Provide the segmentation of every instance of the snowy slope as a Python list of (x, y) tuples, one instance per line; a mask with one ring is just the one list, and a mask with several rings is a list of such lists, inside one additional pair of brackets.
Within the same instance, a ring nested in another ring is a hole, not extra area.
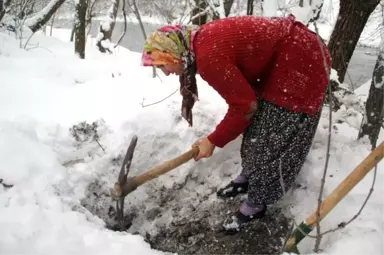
[[(102, 55), (95, 50), (91, 38), (87, 45), (86, 60), (79, 60), (74, 56), (72, 44), (54, 38), (35, 35), (26, 50), (18, 49), (19, 42), (9, 35), (0, 32), (0, 76), (2, 80), (0, 98), (0, 177), (8, 184), (14, 184), (13, 188), (0, 187), (0, 253), (95, 253), (156, 254), (141, 236), (108, 231), (105, 227), (105, 223), (82, 206), (81, 201), (85, 199), (88, 185), (97, 181), (106, 193), (116, 180), (119, 166), (111, 163), (124, 152), (133, 134), (138, 135), (139, 139), (130, 174), (136, 174), (186, 151), (195, 140), (211, 132), (215, 125), (224, 115), (227, 107), (222, 99), (202, 80), (198, 79), (200, 100), (194, 108), (194, 127), (190, 128), (180, 117), (180, 95), (176, 93), (163, 102), (147, 107), (142, 106), (159, 100), (174, 92), (178, 87), (178, 77), (151, 78), (151, 69), (140, 67), (140, 55), (120, 48), (114, 55)], [(190, 162), (138, 189), (126, 202), (131, 205), (135, 204), (140, 213), (160, 206), (152, 197), (158, 196), (162, 187), (170, 188), (176, 183), (182, 183), (192, 175), (201, 184), (188, 187), (184, 200), (180, 202), (187, 209), (198, 197), (214, 187), (221, 186), (240, 170), (238, 149), (241, 137), (224, 149), (217, 149), (213, 157), (197, 163)], [(383, 162), (379, 166), (375, 191), (362, 214), (355, 222), (341, 231), (327, 235), (322, 241), (323, 254), (376, 254), (384, 252), (381, 242), (384, 232), (383, 209)], [(368, 153), (370, 147), (367, 139), (356, 141), (361, 114), (352, 108), (342, 108), (334, 117), (330, 162), (325, 194), (329, 194)], [(325, 159), (328, 124), (328, 109), (324, 108), (323, 115), (308, 159), (297, 181), (305, 189), (296, 189), (288, 194), (281, 203), (289, 205), (289, 214), (294, 215), (297, 222), (304, 220), (315, 208)], [(325, 230), (347, 220), (357, 212), (370, 188), (373, 171), (327, 216), (322, 225)], [(67, 130), (80, 121), (93, 122), (101, 119), (105, 122), (98, 131), (105, 153), (96, 143), (85, 143), (79, 149)], [(150, 221), (140, 217), (136, 219), (133, 226), (138, 232), (154, 230), (166, 226), (172, 220), (165, 214), (158, 221)], [(308, 238), (302, 242), (300, 249), (302, 253), (311, 253), (314, 241)], [(79, 158), (79, 164), (67, 164)]]
[[(104, 112), (97, 113), (102, 108), (109, 107), (109, 114), (114, 120), (114, 114), (128, 118), (133, 109), (124, 111), (123, 106), (112, 99), (109, 103), (104, 102), (102, 95), (107, 96), (102, 89), (92, 95), (92, 91), (98, 87), (113, 86), (111, 76), (113, 70), (118, 74), (119, 70), (105, 59), (101, 55), (96, 63), (90, 55), (89, 60), (82, 62), (73, 57), (72, 47), (53, 38), (39, 38), (39, 47), (26, 51), (18, 49), (18, 41), (0, 32), (0, 75), (1, 79), (0, 108), (0, 178), (4, 179), (4, 183), (13, 184), (14, 188), (6, 189), (0, 185), (0, 254), (19, 253), (33, 254), (44, 253), (52, 254), (57, 253), (128, 254), (159, 254), (151, 249), (140, 236), (124, 235), (106, 230), (103, 222), (85, 210), (80, 204), (81, 191), (92, 177), (91, 171), (85, 171), (77, 175), (68, 171), (62, 164), (73, 149), (67, 128), (70, 123), (107, 115)], [(124, 95), (117, 93), (111, 98), (123, 101)], [(89, 107), (98, 104), (99, 108), (89, 111)], [(32, 45), (38, 41), (32, 40)]]

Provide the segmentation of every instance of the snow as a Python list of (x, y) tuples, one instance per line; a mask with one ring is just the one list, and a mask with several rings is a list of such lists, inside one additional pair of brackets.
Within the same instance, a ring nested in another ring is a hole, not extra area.
[(295, 6), (290, 9), (291, 14), (293, 14), (296, 18), (296, 19), (304, 24), (308, 24), (309, 21), (312, 15), (311, 16), (312, 8), (310, 5), (307, 5), (303, 7), (297, 6)]
[[(110, 161), (126, 149), (131, 137), (136, 133), (139, 142), (132, 163), (130, 175), (137, 174), (162, 161), (173, 158), (188, 150), (195, 140), (209, 134), (225, 114), (227, 107), (224, 101), (214, 90), (198, 77), (199, 99), (194, 108), (194, 127), (190, 128), (180, 117), (181, 96), (177, 93), (161, 103), (146, 107), (142, 106), (161, 100), (179, 87), (177, 76), (152, 78), (152, 69), (140, 66), (140, 55), (117, 47), (114, 54), (101, 54), (95, 48), (95, 39), (88, 38), (85, 61), (75, 57), (72, 44), (68, 42), (70, 31), (60, 30), (53, 33), (60, 38), (46, 37), (38, 33), (33, 36), (26, 50), (18, 48), (19, 43), (13, 37), (0, 31), (0, 76), (2, 80), (0, 98), (0, 177), (8, 184), (14, 184), (13, 188), (0, 188), (0, 253), (6, 253), (125, 254), (162, 254), (150, 248), (142, 236), (107, 230), (102, 220), (88, 211), (82, 204), (88, 186), (97, 180), (104, 184), (106, 191), (116, 181), (117, 175)], [(322, 254), (382, 254), (384, 250), (382, 244), (384, 232), (384, 205), (382, 197), (384, 190), (384, 169), (382, 161), (378, 166), (375, 191), (362, 213), (351, 225), (339, 231), (325, 236), (322, 243)], [(212, 157), (196, 163), (190, 162), (138, 189), (130, 198), (131, 203), (141, 204), (145, 211), (157, 206), (150, 199), (152, 186), (169, 188), (192, 175), (205, 183), (191, 191), (190, 196), (224, 184), (238, 174), (240, 165), (233, 167), (234, 162), (239, 162), (240, 137), (223, 149), (216, 149)], [(331, 154), (325, 189), (325, 197), (370, 153), (369, 139), (356, 140), (362, 114), (352, 107), (343, 106), (336, 114), (332, 130)], [(325, 159), (328, 131), (328, 108), (324, 107), (322, 117), (308, 158), (298, 178), (298, 182), (305, 188), (292, 190), (280, 203), (288, 205), (297, 223), (303, 221), (315, 210)], [(336, 226), (341, 222), (349, 220), (360, 208), (371, 186), (373, 171), (371, 171), (321, 223), (323, 231)], [(100, 142), (106, 149), (105, 154), (97, 144), (88, 143), (78, 147), (70, 135), (69, 128), (81, 121), (93, 122), (101, 119)], [(298, 245), (302, 254), (312, 253), (314, 239), (306, 238)], [(368, 82), (356, 91), (363, 95), (370, 87)], [(162, 224), (166, 225), (173, 220), (164, 214)], [(150, 223), (140, 219), (145, 228), (155, 228)], [(383, 131), (379, 140), (383, 141)]]
[(61, 0), (52, 0), (37, 14), (31, 17), (26, 19), (25, 21), (25, 25), (29, 27), (30, 26), (37, 23), (40, 20), (44, 19), (45, 15), (46, 17), (50, 11), (53, 7), (54, 6), (58, 4)]
[[(224, 17), (225, 17), (223, 1), (219, 0), (221, 1), (215, 4), (213, 1), (209, 0), (207, 2), (207, 3), (210, 8), (212, 12), (214, 12), (218, 15), (220, 19)], [(219, 7), (216, 7), (217, 6)]]
[(293, 14), (296, 18), (298, 20), (305, 24), (308, 24), (311, 19), (315, 16), (316, 16), (318, 12), (318, 8), (323, 2), (323, 0), (313, 0), (311, 6), (310, 3), (308, 1), (304, 1), (304, 6), (302, 7), (298, 6), (293, 6), (290, 10), (291, 14)]
[[(80, 182), (89, 180), (92, 175), (85, 166), (80, 177), (62, 166), (67, 152), (60, 147), (70, 142), (67, 131), (61, 124), (83, 119), (89, 111), (86, 102), (87, 98), (96, 104), (104, 101), (98, 93), (89, 96), (89, 90), (97, 86), (96, 81), (101, 84), (111, 78), (111, 70), (108, 70), (108, 64), (101, 65), (102, 57), (95, 66), (91, 55), (89, 61), (83, 62), (70, 55), (72, 48), (70, 44), (63, 44), (54, 38), (35, 36), (31, 43), (39, 42), (41, 47), (46, 47), (51, 53), (42, 48), (26, 51), (17, 48), (18, 43), (10, 36), (0, 33), (1, 54), (0, 69), (2, 84), (0, 119), (0, 160), (0, 175), (4, 182), (15, 185), (10, 189), (5, 189), (0, 184), (0, 236), (0, 253), (25, 253), (32, 254), (43, 253), (104, 254), (108, 253), (119, 254), (161, 254), (150, 249), (149, 244), (145, 243), (141, 237), (113, 232), (105, 229), (105, 224), (82, 207), (76, 194), (83, 194), (84, 184)], [(84, 82), (88, 83), (87, 87), (73, 86)], [(117, 110), (122, 106), (111, 103), (109, 104)], [(123, 99), (116, 94), (115, 99)], [(60, 156), (57, 150), (62, 150)], [(23, 75), (19, 74), (23, 69)]]
[(268, 1), (263, 1), (262, 6), (263, 4), (263, 16), (270, 17), (276, 16), (277, 14), (277, 9), (278, 7), (277, 0), (270, 0)]

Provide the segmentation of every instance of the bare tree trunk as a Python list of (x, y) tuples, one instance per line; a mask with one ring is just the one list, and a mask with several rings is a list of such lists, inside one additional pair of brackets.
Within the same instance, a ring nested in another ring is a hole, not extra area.
[(66, 0), (51, 0), (51, 1), (48, 5), (35, 15), (27, 19), (26, 18), (25, 25), (26, 25), (34, 32), (38, 31), (41, 28), (50, 20), (52, 16), (65, 1)]
[(2, 20), (4, 16), (7, 11), (8, 7), (10, 6), (11, 0), (0, 0), (0, 21)]
[[(108, 12), (108, 20), (101, 23), (101, 24), (99, 28), (99, 32), (96, 45), (100, 51), (104, 53), (108, 51), (108, 52), (112, 52), (109, 48), (109, 43), (110, 43), (114, 27), (116, 22), (116, 18), (120, 0), (112, 0), (112, 4)], [(103, 45), (103, 42), (107, 43), (105, 44), (107, 45)]]
[(230, 11), (234, 2), (234, 0), (224, 0), (223, 3), (224, 1), (224, 6), (225, 16), (228, 17), (230, 13)]
[(299, 2), (299, 6), (302, 7), (304, 7), (304, 0), (300, 0)]
[(86, 0), (78, 0), (78, 2), (75, 7), (76, 11), (75, 17), (75, 53), (82, 59), (86, 58), (85, 57), (86, 34), (86, 29), (85, 31), (86, 25), (86, 11), (87, 9)]
[(332, 58), (332, 68), (336, 70), (338, 74), (340, 83), (343, 82), (349, 62), (352, 56), (357, 43), (369, 17), (379, 3), (379, 0), (342, 0), (340, 3), (340, 9), (337, 20), (328, 45)]
[(247, 15), (253, 15), (253, 6), (254, 0), (247, 0)]
[(5, 8), (3, 0), (0, 0), (0, 22), (3, 17), (5, 13)]
[[(366, 135), (369, 137), (372, 147), (375, 148), (380, 131), (383, 124), (384, 114), (384, 82), (383, 78), (384, 74), (384, 52), (382, 48), (378, 57), (376, 63), (373, 73), (373, 75), (368, 97), (366, 103), (366, 109), (364, 117), (359, 133), (358, 138), (360, 139)], [(384, 42), (382, 40), (382, 45)]]

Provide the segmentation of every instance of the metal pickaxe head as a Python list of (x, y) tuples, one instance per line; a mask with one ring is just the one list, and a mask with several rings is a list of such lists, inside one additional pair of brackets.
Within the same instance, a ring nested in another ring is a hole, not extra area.
[(136, 135), (134, 135), (131, 141), (125, 156), (118, 178), (117, 182), (115, 184), (113, 189), (111, 189), (111, 195), (112, 199), (116, 201), (116, 208), (117, 218), (119, 222), (121, 230), (125, 229), (124, 228), (124, 202), (125, 196), (137, 188), (137, 186), (133, 180), (133, 178), (127, 178), (130, 168), (134, 152), (138, 139)]
[(127, 177), (129, 169), (133, 156), (134, 149), (136, 145), (138, 137), (134, 136), (127, 151), (119, 176), (118, 180), (111, 191), (111, 195), (112, 199), (116, 201), (117, 215), (118, 220), (122, 229), (124, 228), (124, 216), (123, 212), (124, 208), (124, 200), (127, 195), (135, 190), (139, 186), (163, 174), (164, 174), (197, 156), (199, 153), (199, 147), (194, 147), (190, 150), (175, 158), (167, 161), (150, 169), (147, 171), (137, 176), (131, 177)]

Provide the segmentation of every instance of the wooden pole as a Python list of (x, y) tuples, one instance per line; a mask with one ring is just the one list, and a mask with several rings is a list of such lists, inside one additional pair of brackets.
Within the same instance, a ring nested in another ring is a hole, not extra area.
[[(320, 221), (343, 199), (355, 185), (361, 181), (365, 176), (384, 156), (384, 142), (383, 142), (374, 150), (352, 171), (326, 198), (322, 203), (320, 207)], [(308, 234), (312, 231), (315, 227), (317, 216), (317, 208), (310, 216), (297, 227), (288, 240), (285, 247), (286, 252), (298, 253), (297, 244)]]

